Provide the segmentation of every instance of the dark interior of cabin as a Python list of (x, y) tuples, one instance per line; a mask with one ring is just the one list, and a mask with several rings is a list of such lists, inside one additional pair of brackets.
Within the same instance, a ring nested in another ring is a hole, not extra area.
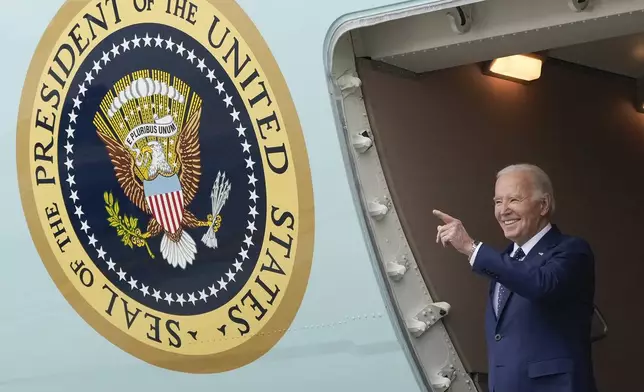
[[(644, 197), (644, 114), (637, 111), (636, 78), (551, 58), (545, 60), (540, 79), (524, 84), (484, 75), (481, 63), (418, 74), (362, 57), (357, 64), (374, 139), (398, 213), (417, 261), (436, 301), (447, 301), (453, 306), (445, 323), (469, 371), (483, 381), (488, 370), (483, 326), (488, 280), (473, 273), (459, 255), (435, 243), (436, 220), (430, 211), (437, 208), (461, 219), (472, 236), (503, 249), (507, 243), (494, 217), (492, 201), (496, 171), (509, 164), (523, 162), (538, 164), (549, 174), (554, 184), (557, 207), (554, 222), (562, 231), (585, 238), (591, 244), (596, 260), (596, 304), (598, 309), (593, 350), (596, 377), (600, 391), (635, 391), (641, 388), (638, 373), (644, 363), (642, 328), (644, 317), (639, 311), (644, 295), (640, 285), (644, 271), (644, 253), (638, 251), (643, 233), (644, 211), (640, 204)], [(598, 316), (602, 315), (608, 330), (604, 337), (604, 325)]]

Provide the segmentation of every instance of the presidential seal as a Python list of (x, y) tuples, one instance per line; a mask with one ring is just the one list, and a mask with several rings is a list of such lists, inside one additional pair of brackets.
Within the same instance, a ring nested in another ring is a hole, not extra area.
[(311, 268), (314, 231), (312, 189), (304, 141), (295, 110), (283, 78), (264, 41), (244, 12), (232, 1), (184, 0), (96, 0), (67, 2), (47, 30), (32, 61), (21, 100), (17, 147), (19, 182), (26, 219), (39, 254), (57, 286), (78, 313), (103, 336), (132, 355), (160, 367), (191, 373), (219, 372), (243, 366), (262, 356), (286, 333), (300, 305)]

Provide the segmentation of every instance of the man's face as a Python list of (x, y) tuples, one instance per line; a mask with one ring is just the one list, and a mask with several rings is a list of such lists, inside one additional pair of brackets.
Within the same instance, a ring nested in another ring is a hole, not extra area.
[(547, 202), (542, 199), (535, 199), (533, 196), (536, 190), (533, 185), (531, 179), (530, 174), (522, 171), (517, 171), (501, 175), (496, 182), (494, 204), (495, 202), (495, 216), (501, 227), (504, 233), (505, 237), (521, 246), (541, 229), (545, 220), (545, 216), (549, 207)]

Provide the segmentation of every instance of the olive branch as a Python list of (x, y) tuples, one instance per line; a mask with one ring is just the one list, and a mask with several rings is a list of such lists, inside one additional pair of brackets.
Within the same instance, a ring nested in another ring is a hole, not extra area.
[(155, 258), (146, 240), (150, 237), (149, 233), (142, 233), (138, 226), (138, 219), (132, 216), (130, 217), (124, 214), (122, 218), (119, 214), (120, 210), (119, 205), (117, 200), (115, 200), (111, 192), (104, 192), (104, 199), (106, 204), (105, 208), (109, 216), (108, 221), (112, 227), (116, 228), (117, 234), (125, 245), (133, 249), (135, 247), (145, 247), (147, 250), (151, 258)]

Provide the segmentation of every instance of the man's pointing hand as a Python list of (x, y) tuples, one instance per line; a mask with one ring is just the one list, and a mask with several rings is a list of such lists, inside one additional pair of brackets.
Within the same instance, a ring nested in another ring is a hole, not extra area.
[(468, 256), (469, 257), (473, 250), (473, 244), (474, 242), (465, 229), (461, 221), (449, 215), (438, 210), (433, 210), (433, 214), (445, 224), (437, 226), (437, 233), (436, 242), (441, 242), (445, 246), (449, 243), (458, 251)]

